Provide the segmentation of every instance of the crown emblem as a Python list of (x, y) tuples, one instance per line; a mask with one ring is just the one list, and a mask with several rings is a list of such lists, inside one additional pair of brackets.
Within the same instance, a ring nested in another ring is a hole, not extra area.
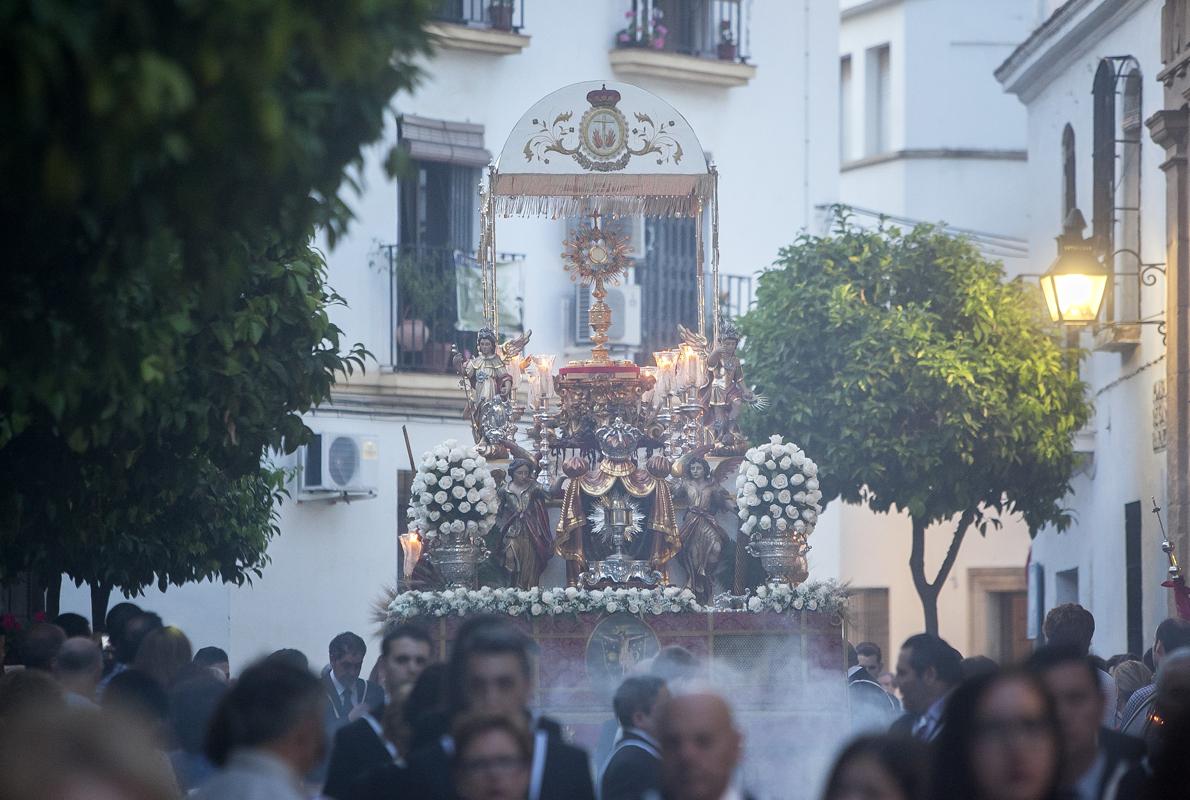
[(613, 423), (598, 430), (596, 434), (600, 444), (600, 449), (607, 458), (615, 460), (623, 460), (635, 458), (637, 444), (642, 432), (637, 428), (627, 423), (620, 417), (616, 417)]
[(622, 97), (617, 90), (607, 90), (605, 83), (601, 89), (591, 91), (587, 93), (586, 98), (589, 103), (595, 107), (614, 107)]

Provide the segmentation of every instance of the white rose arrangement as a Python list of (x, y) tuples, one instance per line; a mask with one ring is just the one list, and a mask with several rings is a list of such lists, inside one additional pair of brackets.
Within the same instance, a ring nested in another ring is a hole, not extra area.
[(753, 539), (790, 536), (794, 534), (810, 535), (820, 513), (822, 495), (817, 477), (817, 465), (794, 442), (785, 443), (780, 435), (772, 435), (768, 443), (748, 450), (739, 469), (736, 483), (738, 514), (741, 521), (740, 531)]
[(505, 614), (512, 616), (542, 617), (562, 614), (623, 612), (641, 616), (683, 612), (726, 613), (807, 611), (839, 614), (845, 603), (846, 591), (834, 581), (804, 583), (798, 586), (761, 586), (737, 609), (711, 607), (700, 604), (691, 590), (672, 586), (648, 589), (628, 588), (589, 590), (572, 587), (519, 589), (483, 587), (477, 590), (409, 591), (397, 594), (387, 606), (388, 620), (398, 622), (418, 617), (465, 616), (478, 613)]
[(441, 536), (484, 536), (494, 524), (497, 510), (495, 481), (483, 456), (479, 455), (475, 446), (450, 439), (426, 452), (411, 483), (411, 500), (407, 513), (412, 528), (416, 527), (427, 542), (432, 542)]

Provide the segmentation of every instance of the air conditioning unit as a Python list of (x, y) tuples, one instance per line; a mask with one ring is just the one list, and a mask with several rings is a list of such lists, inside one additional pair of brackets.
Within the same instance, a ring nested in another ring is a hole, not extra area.
[(314, 435), (313, 440), (298, 450), (298, 500), (332, 500), (377, 497), (379, 457), (378, 438), (372, 435), (319, 433)]
[[(640, 346), (641, 340), (641, 286), (631, 282), (634, 276), (629, 274), (624, 285), (607, 288), (607, 296), (605, 301), (611, 309), (611, 325), (608, 332), (609, 343), (632, 347)], [(576, 284), (573, 304), (574, 310), (574, 340), (576, 344), (591, 344), (591, 331), (589, 323), (589, 310), (593, 300), (588, 286)]]

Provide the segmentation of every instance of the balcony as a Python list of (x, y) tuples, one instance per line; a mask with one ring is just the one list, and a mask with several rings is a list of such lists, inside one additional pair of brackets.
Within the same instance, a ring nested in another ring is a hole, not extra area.
[[(469, 357), (474, 353), (476, 332), (483, 326), (482, 307), (482, 289), (477, 261), (457, 248), (387, 244), (379, 247), (380, 266), (387, 271), (389, 282), (389, 318), (392, 322), (388, 353), (375, 353), (379, 359), (387, 358), (389, 367), (395, 371), (404, 371), (443, 374), (451, 372), (451, 349)], [(510, 312), (520, 319), (519, 297), (508, 299), (502, 296), (502, 314), (508, 316)], [(523, 254), (499, 253), (497, 259), (500, 265), (516, 265), (524, 260)]]
[(748, 35), (745, 4), (740, 0), (632, 0), (625, 14), (625, 25), (617, 34), (609, 59), (614, 70), (620, 76), (664, 78), (715, 86), (739, 86), (747, 84), (755, 74), (755, 66), (749, 64)]
[(498, 55), (518, 54), (530, 43), (530, 37), (522, 33), (524, 26), (524, 0), (440, 0), (432, 22), (426, 28), (435, 44), (444, 48)]

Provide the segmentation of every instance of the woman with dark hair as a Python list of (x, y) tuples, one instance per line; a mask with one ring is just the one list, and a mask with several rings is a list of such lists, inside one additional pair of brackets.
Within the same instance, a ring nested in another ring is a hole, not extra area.
[(860, 737), (852, 741), (837, 758), (823, 795), (823, 800), (924, 800), (926, 795), (929, 767), (927, 746), (922, 742), (907, 736), (887, 734)]
[(453, 728), (454, 753), (451, 762), (452, 783), (460, 800), (526, 800), (528, 795), (533, 749), (533, 740), (523, 720), (501, 715), (476, 715), (462, 717)]
[(941, 800), (1057, 800), (1061, 763), (1060, 733), (1052, 700), (1037, 677), (1023, 670), (1010, 669), (976, 677), (956, 688), (947, 703), (941, 733), (936, 741), (933, 796)]

